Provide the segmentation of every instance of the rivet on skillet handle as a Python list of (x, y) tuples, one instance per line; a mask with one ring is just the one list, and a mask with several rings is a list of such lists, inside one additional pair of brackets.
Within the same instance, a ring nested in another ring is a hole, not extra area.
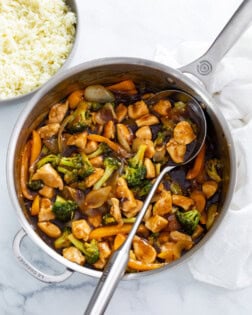
[(20, 246), (25, 236), (27, 236), (26, 232), (22, 229), (16, 234), (16, 235), (13, 242), (13, 251), (18, 261), (28, 273), (29, 273), (34, 277), (43, 282), (48, 283), (57, 283), (62, 282), (69, 278), (73, 273), (73, 271), (66, 269), (62, 274), (56, 275), (48, 275), (40, 271), (36, 268), (32, 266), (30, 262), (26, 261), (28, 260), (22, 256), (20, 249)]
[(211, 73), (215, 71), (216, 66), (223, 57), (230, 49), (236, 42), (252, 21), (252, 0), (244, 0), (238, 8), (224, 28), (207, 51), (204, 55), (187, 65), (180, 68), (179, 70), (184, 73), (189, 73), (199, 78), (207, 87)]

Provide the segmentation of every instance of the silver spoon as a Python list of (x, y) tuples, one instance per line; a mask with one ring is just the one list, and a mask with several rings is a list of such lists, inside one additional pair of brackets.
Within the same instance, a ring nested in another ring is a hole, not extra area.
[[(84, 314), (87, 315), (100, 315), (104, 313), (115, 290), (125, 271), (129, 258), (129, 253), (133, 239), (135, 235), (155, 192), (163, 177), (178, 165), (173, 163), (173, 165), (166, 165), (162, 170), (152, 187), (144, 203), (142, 208), (138, 214), (135, 222), (123, 245), (113, 253), (106, 266)], [(199, 152), (205, 140), (206, 134), (206, 119), (203, 111), (200, 105), (193, 97), (186, 93), (178, 90), (165, 90), (154, 95), (152, 98), (147, 101), (148, 105), (154, 104), (161, 99), (170, 98), (177, 101), (182, 100), (187, 103), (187, 107), (188, 115), (197, 126), (198, 130), (197, 138), (195, 141), (195, 145), (193, 149), (181, 165), (189, 163)]]

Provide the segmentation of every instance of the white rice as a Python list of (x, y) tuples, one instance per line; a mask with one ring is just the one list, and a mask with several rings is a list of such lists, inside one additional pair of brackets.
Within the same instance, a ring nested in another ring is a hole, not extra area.
[(68, 56), (72, 47), (75, 31), (76, 16), (69, 9), (63, 0), (0, 0), (0, 99), (5, 99), (28, 93), (39, 87), (53, 75), (57, 72)]

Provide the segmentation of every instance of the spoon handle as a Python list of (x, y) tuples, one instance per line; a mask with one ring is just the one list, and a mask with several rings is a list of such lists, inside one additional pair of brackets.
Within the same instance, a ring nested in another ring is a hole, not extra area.
[(182, 72), (190, 73), (199, 78), (206, 86), (208, 81), (209, 75), (214, 72), (217, 65), (223, 57), (232, 47), (240, 37), (242, 33), (246, 30), (252, 20), (252, 0), (244, 0), (227, 23), (205, 54), (191, 63), (187, 65), (180, 68)]
[(128, 236), (126, 240), (122, 246), (117, 250), (113, 254), (109, 260), (105, 268), (101, 277), (85, 311), (84, 315), (99, 315), (103, 314), (107, 307), (112, 297), (115, 290), (125, 271), (128, 261), (129, 257), (129, 253), (133, 239), (142, 220), (154, 194), (158, 186), (165, 174), (172, 170), (175, 166), (166, 166), (161, 172), (157, 178), (150, 191), (146, 199)]

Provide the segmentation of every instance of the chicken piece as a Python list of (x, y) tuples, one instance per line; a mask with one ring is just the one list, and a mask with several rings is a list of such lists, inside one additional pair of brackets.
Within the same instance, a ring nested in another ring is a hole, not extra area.
[(91, 231), (91, 229), (88, 223), (85, 219), (80, 219), (82, 220), (76, 220), (72, 222), (72, 232), (74, 236), (78, 239), (83, 239), (81, 240), (87, 241), (89, 237), (89, 235)]
[(39, 190), (39, 194), (44, 197), (51, 199), (53, 198), (55, 191), (54, 189), (45, 185)]
[(89, 224), (96, 228), (100, 226), (102, 222), (102, 214), (100, 213), (95, 213), (97, 214), (88, 217), (87, 219)]
[(204, 182), (202, 185), (202, 190), (207, 199), (211, 198), (216, 192), (218, 188), (218, 183), (212, 180), (211, 180)]
[(153, 208), (153, 215), (158, 215), (162, 216), (172, 211), (172, 201), (171, 192), (164, 189), (161, 192), (157, 201), (154, 205)]
[(99, 250), (100, 254), (99, 259), (93, 266), (98, 269), (103, 269), (106, 264), (108, 258), (111, 254), (111, 250), (109, 246), (108, 242), (99, 242), (98, 245)]
[(166, 145), (166, 148), (172, 160), (176, 163), (183, 163), (185, 154), (186, 152), (186, 145), (184, 144), (180, 144), (173, 138), (172, 137)]
[(85, 147), (84, 152), (86, 154), (90, 154), (95, 151), (98, 147), (98, 143), (97, 142), (92, 140), (88, 140)]
[(145, 223), (152, 215), (152, 205), (149, 205), (145, 213), (143, 220)]
[(35, 174), (32, 176), (32, 180), (42, 180), (44, 184), (50, 187), (54, 188), (58, 188), (61, 190), (63, 189), (64, 185), (62, 179), (55, 169), (52, 167), (50, 163), (47, 163), (37, 170)]
[(165, 230), (165, 231), (159, 233), (157, 240), (160, 245), (167, 243), (170, 239), (170, 232), (169, 232)]
[(71, 247), (65, 248), (64, 247), (62, 254), (63, 252), (63, 257), (67, 259), (72, 262), (76, 263), (80, 265), (84, 265), (85, 261), (85, 258), (80, 251), (76, 247), (72, 246)]
[(56, 104), (50, 109), (48, 117), (48, 123), (61, 123), (63, 120), (68, 110), (68, 102), (64, 102), (66, 103), (60, 103)]
[(152, 140), (152, 134), (151, 130), (149, 126), (144, 126), (140, 128), (136, 131), (136, 133), (135, 134), (137, 138)]
[(87, 140), (87, 132), (81, 132), (83, 133), (75, 134), (71, 135), (68, 139), (67, 141), (67, 145), (71, 146), (75, 146), (79, 148), (80, 150), (84, 150), (86, 146)]
[(111, 120), (107, 122), (104, 126), (103, 132), (103, 136), (109, 139), (114, 139), (115, 137), (115, 126), (113, 121)]
[(151, 159), (153, 157), (155, 153), (155, 149), (153, 141), (146, 139), (139, 138), (135, 138), (133, 141), (132, 146), (132, 150), (135, 152), (137, 152), (140, 145), (142, 144), (146, 144), (147, 147), (145, 151), (145, 157)]
[(60, 124), (58, 123), (51, 123), (42, 127), (37, 130), (39, 134), (42, 139), (51, 138), (53, 136), (57, 134), (60, 128)]
[(103, 165), (104, 167), (103, 156), (101, 155), (90, 159), (89, 160), (93, 167), (97, 168), (101, 168)]
[(178, 231), (174, 231), (170, 232), (170, 240), (174, 241), (175, 242), (180, 242), (178, 241), (184, 242), (184, 249), (188, 250), (193, 246), (193, 242), (191, 236), (188, 235), (180, 232)]
[(155, 167), (152, 161), (150, 160), (152, 159), (147, 158), (146, 157), (144, 161), (144, 165), (146, 168), (146, 175), (145, 177), (149, 179), (154, 178), (156, 176)]
[(119, 200), (116, 198), (111, 198), (111, 201), (112, 205), (110, 209), (110, 214), (114, 217), (116, 221), (119, 225), (123, 225), (123, 222), (120, 208), (119, 204)]
[(136, 216), (137, 213), (141, 210), (143, 203), (142, 201), (138, 200), (136, 200), (136, 206), (132, 208), (130, 203), (127, 201), (123, 202), (122, 207), (122, 211), (123, 209), (124, 215), (128, 218), (130, 218)]
[(118, 122), (122, 122), (126, 117), (128, 113), (128, 110), (126, 106), (121, 103), (115, 108), (115, 111), (117, 119)]
[(128, 205), (127, 209), (128, 211), (131, 209), (135, 208), (137, 205), (137, 203), (132, 191), (129, 189), (127, 183), (125, 179), (121, 177), (120, 176), (117, 180), (116, 187), (116, 195), (120, 200), (120, 198), (125, 200), (125, 202), (128, 201)]
[(193, 199), (192, 199), (188, 197), (186, 197), (182, 195), (172, 195), (172, 204), (176, 205), (177, 206), (181, 207), (185, 210), (189, 210), (194, 204), (194, 203)]
[(149, 244), (148, 243), (147, 241), (139, 237), (135, 236), (134, 240), (133, 241), (133, 245), (134, 253), (137, 259), (145, 263), (152, 263), (155, 261), (157, 253), (154, 247)]
[(37, 224), (40, 230), (42, 231), (48, 236), (52, 238), (57, 238), (61, 235), (61, 231), (59, 227), (56, 225), (50, 222), (46, 221), (42, 222), (38, 222), (38, 224)]
[(85, 187), (88, 188), (92, 187), (103, 175), (104, 173), (104, 169), (100, 168), (95, 168), (93, 173), (86, 178), (84, 182), (85, 183)]
[(141, 117), (136, 120), (136, 123), (138, 127), (147, 126), (149, 126), (154, 125), (159, 123), (159, 119), (154, 115), (150, 114), (147, 114)]
[(159, 115), (164, 116), (168, 116), (169, 112), (171, 108), (171, 104), (169, 100), (161, 100), (153, 106), (154, 111), (158, 113)]
[(145, 225), (147, 229), (154, 233), (160, 232), (162, 230), (167, 226), (168, 222), (164, 217), (157, 215), (155, 215), (146, 220)]
[(195, 135), (191, 126), (189, 122), (185, 121), (180, 121), (175, 127), (173, 133), (174, 138), (177, 143), (186, 145), (190, 143), (196, 139), (196, 135)]
[(40, 208), (38, 216), (38, 221), (40, 222), (53, 220), (55, 219), (55, 215), (52, 210), (52, 203), (50, 199), (46, 198), (41, 198), (40, 204)]
[(121, 145), (127, 152), (131, 152), (131, 150), (130, 146), (132, 142), (133, 136), (132, 132), (129, 129), (126, 125), (122, 124), (117, 124), (117, 128), (116, 126), (117, 132), (117, 137), (118, 141)]
[(158, 258), (165, 259), (166, 263), (170, 263), (175, 260), (181, 257), (181, 251), (180, 249), (175, 243), (171, 242), (167, 242), (161, 246), (161, 251), (158, 255), (157, 254)]
[(149, 113), (149, 110), (146, 104), (143, 100), (137, 102), (132, 105), (128, 106), (128, 113), (129, 117), (133, 119), (137, 119)]

